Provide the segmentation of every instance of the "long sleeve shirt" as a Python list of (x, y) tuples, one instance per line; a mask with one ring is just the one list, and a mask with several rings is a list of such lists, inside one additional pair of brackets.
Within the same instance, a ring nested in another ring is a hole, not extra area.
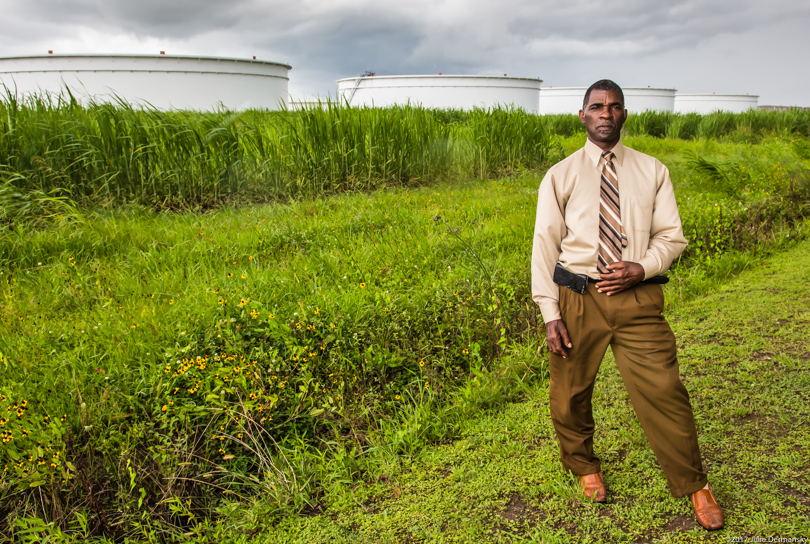
[[(553, 270), (558, 262), (571, 272), (599, 279), (597, 260), (599, 241), (599, 212), (601, 173), (601, 149), (588, 140), (584, 147), (558, 163), (549, 170), (540, 184), (531, 264), (533, 300), (538, 304), (545, 323), (561, 318), (559, 306), (559, 287), (553, 281)], [(613, 160), (618, 181), (622, 224), (628, 243), (622, 252), (622, 260), (640, 263), (647, 278), (664, 273), (687, 246), (668, 170), (658, 159), (626, 147), (620, 141), (613, 149)]]

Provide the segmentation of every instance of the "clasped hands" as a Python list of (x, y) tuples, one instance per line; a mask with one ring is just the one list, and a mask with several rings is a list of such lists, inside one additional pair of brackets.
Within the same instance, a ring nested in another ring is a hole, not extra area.
[[(607, 267), (611, 272), (607, 274), (600, 274), (600, 281), (596, 283), (597, 291), (610, 296), (625, 290), (637, 284), (643, 280), (645, 275), (643, 267), (638, 263), (626, 261), (611, 263)], [(566, 358), (567, 354), (566, 348), (573, 347), (566, 327), (562, 319), (546, 322), (546, 333), (547, 345), (551, 353)]]

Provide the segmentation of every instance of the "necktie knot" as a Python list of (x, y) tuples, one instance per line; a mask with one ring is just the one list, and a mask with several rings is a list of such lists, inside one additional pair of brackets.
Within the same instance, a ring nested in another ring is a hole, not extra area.
[(606, 151), (602, 153), (602, 156), (606, 162), (611, 162), (611, 161), (614, 156), (613, 152), (611, 151)]

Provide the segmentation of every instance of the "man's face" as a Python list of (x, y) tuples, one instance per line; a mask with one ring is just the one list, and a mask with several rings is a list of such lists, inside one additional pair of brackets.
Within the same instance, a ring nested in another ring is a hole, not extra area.
[(619, 141), (622, 127), (627, 117), (627, 112), (624, 107), (621, 95), (616, 91), (593, 90), (590, 95), (588, 103), (584, 110), (578, 111), (581, 122), (585, 124), (588, 137), (591, 141), (604, 150), (609, 150)]

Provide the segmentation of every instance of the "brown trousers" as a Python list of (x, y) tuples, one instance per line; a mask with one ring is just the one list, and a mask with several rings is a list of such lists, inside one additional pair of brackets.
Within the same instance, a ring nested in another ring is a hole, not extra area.
[(643, 284), (611, 296), (596, 292), (595, 284), (589, 284), (585, 294), (578, 294), (566, 288), (560, 288), (560, 310), (573, 346), (565, 359), (552, 354), (550, 358), (550, 411), (560, 445), (562, 465), (577, 476), (601, 472), (600, 461), (593, 451), (594, 422), (591, 402), (595, 378), (608, 345), (612, 348), (617, 365), (635, 411), (654, 453), (665, 474), (671, 493), (678, 498), (703, 488), (708, 481), (702, 466), (694, 419), (688, 394), (680, 379), (674, 334), (662, 314), (664, 301), (661, 285)]

